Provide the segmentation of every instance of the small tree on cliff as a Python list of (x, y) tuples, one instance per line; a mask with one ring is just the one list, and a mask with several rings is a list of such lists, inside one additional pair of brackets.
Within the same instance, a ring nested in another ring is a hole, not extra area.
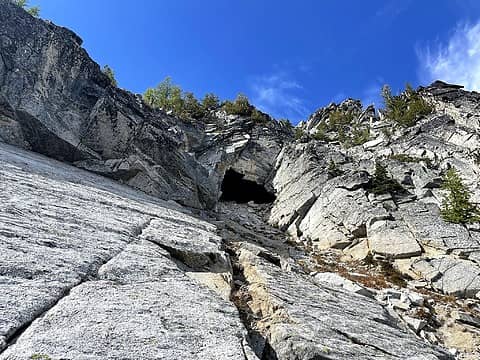
[(370, 192), (377, 195), (389, 193), (393, 193), (398, 192), (403, 190), (402, 186), (398, 182), (398, 181), (389, 176), (387, 168), (382, 164), (378, 161), (376, 161), (374, 175), (372, 181), (372, 185), (370, 189)]
[(112, 85), (116, 87), (118, 86), (117, 80), (115, 79), (115, 75), (113, 70), (110, 66), (106, 65), (105, 65), (102, 70), (102, 71), (109, 79)]
[(433, 107), (428, 104), (421, 96), (418, 92), (413, 89), (411, 85), (407, 84), (405, 89), (400, 95), (393, 95), (390, 87), (386, 84), (382, 89), (381, 94), (385, 105), (384, 112), (385, 116), (390, 120), (404, 127), (409, 127), (415, 125), (415, 124), (419, 118), (429, 115), (433, 112)]
[(470, 193), (466, 186), (463, 183), (457, 171), (452, 166), (444, 176), (442, 188), (448, 192), (442, 203), (441, 214), (444, 220), (454, 223), (472, 223), (480, 220), (480, 213), (478, 207), (470, 201)]
[(28, 0), (15, 0), (12, 2), (18, 6), (24, 9), (30, 14), (35, 17), (39, 17), (40, 13), (40, 9), (38, 6), (28, 7)]

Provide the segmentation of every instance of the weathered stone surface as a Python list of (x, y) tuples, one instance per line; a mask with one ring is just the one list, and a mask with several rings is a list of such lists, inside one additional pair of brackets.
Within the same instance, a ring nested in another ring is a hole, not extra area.
[(263, 317), (258, 326), (266, 335), (270, 345), (278, 359), (292, 359), (296, 358), (309, 359), (317, 358), (338, 359), (369, 359), (378, 357), (385, 359), (449, 359), (453, 357), (439, 349), (427, 345), (412, 334), (399, 328), (397, 320), (391, 317), (379, 303), (372, 299), (345, 290), (340, 287), (325, 284), (321, 285), (315, 284), (307, 277), (293, 272), (283, 271), (278, 267), (254, 255), (247, 250), (241, 250), (240, 259), (248, 284), (248, 290), (252, 298), (249, 304), (252, 310)]
[(477, 249), (480, 245), (477, 239), (471, 236), (468, 230), (463, 226), (459, 224), (454, 224), (443, 221), (439, 215), (439, 209), (435, 205), (429, 204), (425, 205), (420, 203), (402, 205), (400, 213), (403, 219), (418, 241), (423, 245), (446, 251), (450, 251), (456, 249)]
[(205, 133), (202, 133), (202, 129), (198, 129), (189, 137), (202, 138), (200, 142), (191, 146), (189, 150), (195, 153), (198, 161), (207, 168), (212, 176), (216, 176), (219, 183), (227, 170), (231, 169), (244, 176), (245, 180), (253, 181), (264, 186), (271, 190), (272, 173), (277, 157), (281, 150), (284, 143), (290, 141), (292, 137), (292, 130), (275, 121), (259, 122), (248, 118), (232, 115), (228, 116), (223, 112), (219, 112), (216, 117), (205, 119), (206, 123)]
[(137, 96), (112, 86), (97, 64), (92, 61), (81, 46), (82, 40), (71, 31), (31, 16), (9, 1), (1, 1), (0, 6), (0, 47), (1, 51), (0, 82), (2, 86), (0, 90), (0, 140), (8, 142), (65, 161), (74, 162), (79, 166), (122, 181), (158, 197), (177, 200), (186, 205), (197, 207), (212, 207), (217, 197), (217, 184), (208, 178), (208, 172), (190, 155), (184, 151), (181, 136), (170, 130), (172, 120), (162, 112), (150, 110)]
[[(275, 176), (273, 180), (273, 186), (276, 191), (277, 199), (271, 212), (269, 222), (285, 230), (294, 222), (296, 218), (302, 219), (309, 210), (317, 198), (321, 187), (328, 179), (328, 175), (325, 171), (328, 163), (326, 157), (327, 151), (321, 147), (310, 144), (297, 144), (285, 147), (280, 154), (277, 161)], [(318, 186), (315, 188), (311, 186), (314, 182)], [(342, 154), (334, 154), (337, 156), (341, 158)]]
[(185, 270), (205, 272), (211, 269), (228, 272), (229, 262), (219, 248), (219, 240), (212, 225), (181, 212), (179, 208), (109, 180), (7, 145), (0, 144), (0, 251), (2, 258), (0, 269), (0, 334), (5, 351), (0, 354), (0, 359), (26, 359), (42, 355), (57, 358), (115, 359), (122, 358), (168, 359), (185, 358), (208, 359), (244, 359), (242, 343), (246, 333), (234, 305), (185, 274)]
[(314, 281), (321, 284), (324, 283), (340, 287), (348, 291), (358, 294), (370, 297), (373, 297), (374, 293), (370, 290), (351, 281), (335, 273), (323, 272), (325, 273), (319, 273), (314, 276)]
[[(71, 31), (32, 17), (8, 1), (0, 2), (0, 140), (64, 161), (143, 190), (148, 196), (118, 183), (0, 144), (0, 348), (9, 347), (0, 357), (22, 358), (47, 352), (53, 357), (82, 358), (90, 349), (97, 358), (256, 358), (247, 347), (243, 327), (229, 298), (233, 287), (240, 292), (249, 287), (253, 307), (278, 358), (308, 357), (339, 358), (443, 358), (441, 352), (420, 346), (418, 339), (399, 330), (395, 320), (377, 303), (354, 294), (365, 289), (333, 273), (312, 278), (300, 275), (316, 258), (307, 252), (331, 248), (364, 264), (381, 258), (394, 259), (395, 268), (431, 290), (461, 297), (480, 298), (480, 228), (478, 224), (459, 225), (443, 222), (439, 209), (445, 194), (440, 187), (443, 172), (452, 165), (459, 170), (475, 201), (480, 203), (479, 160), (480, 95), (439, 81), (419, 91), (436, 109), (410, 128), (396, 127), (383, 114), (352, 99), (319, 109), (298, 129), (307, 133), (294, 142), (292, 127), (267, 117), (260, 121), (215, 110), (202, 120), (188, 122), (147, 107), (140, 97), (114, 87), (81, 47), (81, 39)], [(217, 204), (229, 169), (277, 199), (272, 206)], [(387, 302), (424, 338), (436, 342), (434, 334), (410, 312), (415, 300), (400, 297)], [(242, 272), (238, 263), (232, 265), (223, 248), (239, 241), (250, 243), (243, 248), (252, 255), (242, 257), (249, 285), (240, 275), (233, 281), (233, 270)], [(379, 161), (403, 189), (375, 191), (375, 167)], [(156, 198), (168, 199), (195, 208), (215, 208), (216, 212), (192, 210), (219, 225), (221, 238), (213, 225), (190, 216), (174, 202), (165, 203)], [(328, 127), (339, 110), (354, 116), (343, 125), (343, 134)], [(354, 131), (367, 131), (360, 143), (343, 139)], [(309, 135), (328, 129), (317, 141)], [(258, 344), (266, 343), (256, 335)]]
[(421, 259), (413, 262), (411, 266), (412, 270), (420, 275), (425, 279), (431, 282), (433, 287), (444, 293), (464, 297), (470, 297), (474, 298), (477, 293), (480, 292), (480, 267), (470, 261), (458, 259), (448, 256), (441, 257)]
[[(375, 207), (369, 202), (364, 189), (353, 190), (349, 190), (329, 184), (323, 190), (321, 195), (301, 222), (299, 228), (305, 236), (309, 238), (321, 248), (332, 247), (344, 248), (350, 243), (353, 238), (366, 237), (366, 227), (372, 218), (383, 218), (387, 217), (387, 211), (382, 207)], [(332, 236), (333, 233), (338, 234), (338, 236)]]
[(372, 252), (394, 258), (401, 258), (417, 256), (422, 253), (422, 249), (409, 229), (405, 226), (392, 221), (385, 220), (376, 222), (368, 229), (368, 241), (369, 247)]

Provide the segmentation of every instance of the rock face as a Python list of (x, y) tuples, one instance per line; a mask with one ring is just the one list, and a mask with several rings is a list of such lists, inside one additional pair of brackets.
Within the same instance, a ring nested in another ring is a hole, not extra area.
[(214, 205), (217, 195), (215, 187), (208, 178), (208, 172), (187, 153), (181, 151), (183, 144), (180, 138), (170, 130), (170, 121), (166, 115), (147, 108), (137, 96), (111, 86), (108, 79), (101, 71), (98, 65), (92, 61), (81, 46), (82, 40), (71, 31), (33, 17), (8, 1), (1, 1), (0, 6), (0, 82), (2, 86), (0, 90), (0, 139), (11, 144), (18, 145), (60, 160), (74, 163), (78, 166), (122, 181), (158, 197), (172, 199), (193, 207), (210, 207)]
[(66, 358), (116, 359), (121, 358), (167, 359), (184, 358), (207, 359), (244, 359), (243, 339), (247, 336), (235, 306), (187, 275), (194, 272), (230, 273), (230, 261), (220, 249), (221, 243), (212, 225), (196, 219), (161, 201), (100, 177), (21, 150), (0, 144), (1, 181), (0, 244), (2, 259), (0, 270), (0, 336), (2, 347), (1, 359)]
[(244, 268), (249, 291), (252, 298), (250, 305), (254, 313), (261, 314), (265, 319), (258, 327), (266, 332), (272, 348), (279, 359), (370, 359), (374, 358), (393, 359), (447, 359), (451, 357), (446, 352), (425, 346), (423, 342), (416, 339), (408, 332), (398, 327), (398, 320), (385, 311), (376, 301), (350, 291), (345, 291), (340, 287), (320, 282), (316, 285), (305, 276), (285, 271), (246, 250), (240, 252), (240, 262)]
[[(311, 242), (317, 249), (340, 248), (351, 254), (356, 247), (366, 244), (367, 252), (390, 259), (412, 259), (407, 267), (402, 261), (402, 269), (414, 278), (429, 281), (432, 287), (446, 294), (475, 298), (479, 290), (478, 285), (480, 268), (477, 255), (480, 247), (477, 227), (448, 223), (441, 219), (439, 209), (443, 196), (440, 188), (442, 173), (448, 166), (455, 166), (461, 173), (472, 191), (474, 200), (479, 198), (477, 175), (480, 169), (475, 159), (476, 148), (479, 144), (474, 124), (468, 124), (466, 119), (473, 118), (477, 110), (475, 102), (476, 95), (463, 91), (459, 87), (437, 82), (430, 87), (421, 89), (421, 93), (435, 106), (435, 112), (411, 128), (394, 130), (389, 139), (382, 134), (362, 145), (346, 148), (335, 142), (316, 141), (298, 142), (285, 146), (278, 158), (273, 183), (276, 190), (277, 198), (270, 215), (270, 223), (285, 229), (295, 238)], [(378, 161), (382, 162), (394, 180), (402, 189), (396, 192), (388, 191), (380, 194), (375, 191), (375, 165)], [(387, 126), (380, 118), (371, 118), (371, 129)], [(316, 116), (303, 126), (308, 130), (320, 125)], [(329, 113), (326, 109), (316, 113), (321, 114)], [(439, 261), (447, 266), (436, 265)]]
[[(1, 214), (0, 230), (2, 306), (0, 310), (2, 349), (0, 359), (52, 359), (69, 358), (116, 359), (121, 358), (164, 359), (257, 359), (246, 341), (247, 334), (233, 303), (222, 299), (222, 290), (230, 285), (232, 267), (213, 225), (187, 214), (180, 208), (106, 179), (23, 150), (0, 144)], [(241, 250), (240, 259), (252, 298), (251, 308), (262, 315), (267, 326), (269, 313), (277, 320), (265, 335), (278, 359), (301, 358), (324, 355), (330, 358), (385, 356), (392, 359), (424, 354), (433, 359), (450, 358), (439, 349), (427, 347), (412, 334), (400, 329), (396, 321), (374, 300), (322, 282), (317, 285), (302, 274), (281, 269), (265, 260), (268, 250), (257, 250), (258, 257), (247, 248)], [(386, 345), (393, 336), (397, 341), (397, 349)], [(216, 286), (221, 278), (225, 282), (223, 289)], [(345, 316), (345, 312), (352, 307), (358, 309)]]
[(200, 208), (212, 208), (220, 195), (221, 181), (227, 169), (231, 168), (261, 185), (267, 185), (272, 179), (272, 166), (285, 140), (291, 138), (292, 131), (273, 121), (257, 124), (249, 118), (217, 114), (199, 124), (191, 124), (151, 109), (138, 96), (112, 86), (97, 64), (92, 61), (82, 47), (82, 40), (69, 30), (32, 17), (8, 1), (0, 3), (0, 46), (1, 50), (0, 65), (0, 140), (25, 148), (118, 180), (160, 198), (175, 200), (185, 205)]
[(32, 17), (9, 1), (0, 2), (0, 268), (0, 359), (281, 359), (452, 359), (445, 346), (461, 352), (462, 360), (479, 358), (480, 338), (476, 327), (480, 318), (480, 225), (445, 223), (440, 214), (442, 176), (451, 165), (457, 169), (473, 194), (473, 202), (480, 202), (479, 171), (479, 95), (439, 81), (417, 91), (435, 108), (432, 114), (418, 119), (412, 127), (397, 127), (372, 106), (363, 109), (361, 102), (351, 99), (319, 109), (295, 130), (266, 116), (263, 120), (226, 114), (221, 108), (197, 122), (179, 119), (145, 105), (139, 96), (114, 87), (81, 47), (81, 39), (71, 31)]

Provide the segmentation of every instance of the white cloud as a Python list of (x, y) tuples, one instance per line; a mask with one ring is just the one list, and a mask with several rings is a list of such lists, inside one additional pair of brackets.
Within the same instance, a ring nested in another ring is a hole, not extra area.
[(254, 78), (251, 85), (252, 93), (252, 103), (262, 111), (267, 113), (277, 118), (287, 118), (295, 122), (304, 119), (310, 114), (304, 100), (299, 96), (302, 91), (302, 86), (296, 81), (289, 76), (286, 72), (281, 71), (275, 73)]
[(444, 81), (463, 85), (470, 90), (480, 90), (480, 21), (475, 24), (463, 24), (459, 25), (455, 28), (447, 42), (443, 43), (438, 41), (423, 48), (417, 47), (417, 55), (420, 63), (419, 76), (422, 83), (426, 84), (438, 79)]

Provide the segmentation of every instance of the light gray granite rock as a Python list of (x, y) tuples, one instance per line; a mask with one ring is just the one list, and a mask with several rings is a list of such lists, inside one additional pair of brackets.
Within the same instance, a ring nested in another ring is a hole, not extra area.
[(361, 295), (356, 294), (333, 285), (314, 283), (307, 277), (294, 272), (285, 271), (261, 258), (257, 257), (244, 248), (240, 253), (239, 261), (243, 266), (251, 299), (249, 305), (253, 312), (262, 317), (257, 326), (267, 337), (269, 344), (278, 359), (370, 359), (374, 358), (391, 359), (454, 359), (451, 355), (439, 349), (426, 344), (411, 333), (399, 327), (398, 319), (393, 318), (377, 301)]
[(400, 258), (406, 258), (420, 255), (422, 253), (422, 249), (413, 235), (406, 225), (392, 221), (385, 220), (376, 222), (368, 230), (368, 241), (370, 250), (374, 253), (383, 255), (393, 259)]
[(320, 284), (324, 283), (340, 287), (348, 291), (365, 296), (370, 297), (374, 297), (374, 292), (343, 277), (336, 273), (326, 272), (316, 274), (313, 278), (315, 282)]
[(431, 282), (433, 287), (446, 294), (462, 297), (469, 297), (474, 298), (480, 291), (480, 267), (472, 262), (448, 256), (441, 256), (443, 257), (421, 259), (413, 262), (411, 266), (412, 270), (418, 273), (425, 279)]
[[(45, 355), (52, 359), (116, 359), (120, 358), (165, 359), (244, 359), (244, 340), (246, 332), (235, 307), (184, 271), (203, 272), (215, 269), (228, 273), (230, 264), (225, 254), (219, 250), (220, 242), (212, 225), (188, 215), (175, 206), (109, 180), (23, 150), (0, 144), (0, 284), (0, 336), (5, 349), (0, 355), (0, 359), (29, 359)], [(178, 256), (177, 251), (190, 256)]]
[(0, 70), (0, 140), (38, 152), (121, 181), (156, 196), (166, 199), (174, 199), (189, 206), (198, 207), (213, 207), (217, 197), (217, 184), (209, 179), (208, 171), (189, 154), (184, 152), (181, 134), (171, 131), (171, 124), (176, 121), (161, 111), (154, 111), (144, 104), (138, 96), (112, 86), (108, 78), (81, 46), (83, 41), (70, 30), (31, 16), (10, 1), (0, 1), (0, 47), (1, 51)]

